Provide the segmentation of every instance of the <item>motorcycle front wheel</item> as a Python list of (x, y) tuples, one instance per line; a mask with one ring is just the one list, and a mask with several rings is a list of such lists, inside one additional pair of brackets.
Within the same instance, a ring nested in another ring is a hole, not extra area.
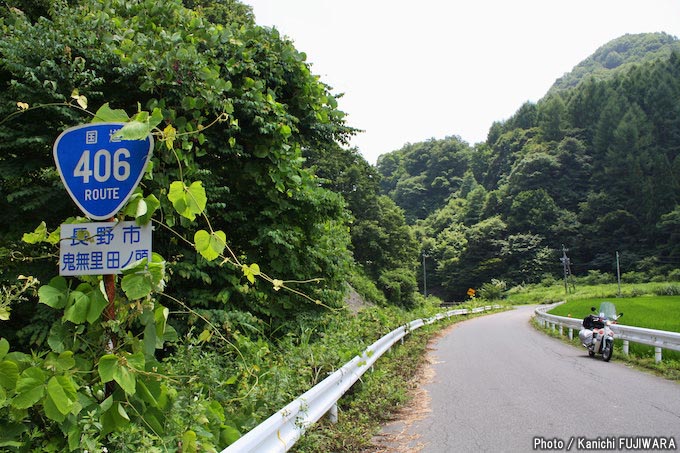
[(607, 362), (611, 359), (613, 350), (613, 347), (611, 343), (609, 343), (605, 345), (602, 355), (605, 362)]
[(595, 352), (593, 350), (589, 349), (588, 351), (588, 355), (591, 357), (594, 357), (595, 356)]

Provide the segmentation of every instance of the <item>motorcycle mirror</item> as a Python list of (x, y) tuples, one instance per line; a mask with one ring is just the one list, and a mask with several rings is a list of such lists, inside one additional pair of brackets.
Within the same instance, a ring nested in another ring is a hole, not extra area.
[(595, 307), (591, 307), (591, 311), (595, 312), (596, 310), (596, 308)]
[(622, 317), (623, 316), (623, 312), (619, 313), (618, 317)]

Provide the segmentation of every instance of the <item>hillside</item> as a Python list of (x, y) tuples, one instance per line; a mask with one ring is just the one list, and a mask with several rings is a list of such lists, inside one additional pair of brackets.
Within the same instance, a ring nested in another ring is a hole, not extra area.
[(575, 87), (588, 77), (593, 77), (597, 80), (604, 80), (611, 77), (618, 72), (630, 69), (633, 65), (647, 63), (655, 60), (668, 58), (673, 50), (680, 50), (680, 41), (674, 36), (662, 32), (658, 33), (627, 34), (611, 41), (597, 49), (593, 54), (577, 65), (568, 73), (557, 79), (549, 91), (550, 93)]
[[(624, 269), (656, 275), (680, 266), (680, 249), (678, 245), (680, 222), (680, 52), (675, 51), (666, 58), (657, 57), (678, 41), (664, 34), (625, 36), (605, 45), (581, 64), (574, 74), (602, 65), (614, 51), (624, 56), (626, 71), (613, 71), (603, 80), (590, 76), (574, 87), (553, 90), (537, 103), (524, 103), (509, 120), (493, 124), (486, 143), (470, 147), (453, 137), (412, 144), (379, 158), (377, 168), (382, 177), (381, 188), (404, 210), (406, 219), (413, 224), (426, 261), (427, 289), (445, 299), (463, 299), (468, 288), (478, 288), (496, 278), (511, 284), (536, 282), (548, 275), (560, 277), (563, 270), (560, 260), (563, 246), (569, 249), (573, 272), (584, 274), (592, 270), (612, 272), (615, 252), (620, 251)], [(656, 44), (665, 39), (670, 43), (664, 47)]]

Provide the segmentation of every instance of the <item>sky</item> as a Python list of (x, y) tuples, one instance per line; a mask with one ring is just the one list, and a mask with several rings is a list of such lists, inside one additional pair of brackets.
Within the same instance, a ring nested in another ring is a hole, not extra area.
[(609, 41), (629, 33), (664, 32), (680, 38), (680, 0), (424, 0), (414, 1), (392, 0), (241, 0), (252, 7), (257, 24), (275, 28), (294, 42), (296, 49), (306, 54), (313, 72), (337, 94), (343, 93), (338, 108), (347, 113), (347, 125), (363, 130), (350, 141), (372, 165), (380, 155), (402, 148), (405, 144), (456, 136), (471, 144), (484, 141), (493, 122), (507, 120), (527, 101), (538, 102), (556, 80)]

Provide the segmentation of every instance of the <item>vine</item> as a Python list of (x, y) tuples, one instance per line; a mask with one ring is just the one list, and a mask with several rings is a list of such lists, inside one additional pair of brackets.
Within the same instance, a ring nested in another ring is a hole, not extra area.
[[(154, 252), (151, 257), (133, 263), (121, 271), (120, 287), (126, 299), (115, 296), (116, 312), (106, 315), (107, 294), (102, 277), (84, 276), (78, 285), (58, 275), (37, 290), (39, 302), (63, 313), (61, 322), (52, 327), (48, 339), (51, 351), (41, 356), (11, 351), (7, 339), (0, 339), (0, 409), (8, 406), (12, 419), (5, 434), (0, 437), (0, 447), (19, 447), (23, 437), (31, 434), (25, 421), (31, 412), (36, 411), (59, 427), (66, 436), (69, 449), (74, 450), (83, 445), (93, 448), (100, 445), (106, 435), (129, 424), (134, 417), (160, 438), (172, 393), (167, 383), (183, 378), (163, 374), (161, 364), (155, 359), (155, 351), (176, 338), (176, 333), (168, 323), (170, 310), (156, 300), (156, 296), (166, 298), (201, 319), (207, 327), (197, 336), (198, 343), (205, 343), (216, 337), (235, 351), (245, 364), (246, 359), (237, 345), (224, 336), (218, 327), (184, 303), (163, 291), (167, 280), (165, 259)], [(178, 132), (170, 123), (160, 130), (164, 118), (159, 107), (148, 113), (140, 109), (132, 118), (122, 110), (114, 110), (106, 103), (94, 113), (87, 111), (87, 98), (74, 89), (70, 101), (31, 106), (23, 102), (17, 102), (18, 111), (0, 120), (0, 125), (30, 110), (58, 106), (78, 109), (91, 115), (93, 122), (124, 122), (117, 135), (126, 140), (145, 139), (150, 133), (173, 154), (178, 166), (179, 180), (171, 182), (167, 190), (167, 199), (180, 216), (195, 224), (201, 219), (207, 228), (195, 231), (192, 242), (169, 225), (152, 218), (162, 204), (154, 194), (145, 195), (138, 187), (118, 216), (120, 220), (130, 215), (140, 226), (151, 221), (169, 231), (177, 238), (196, 250), (204, 259), (235, 268), (253, 285), (257, 277), (271, 284), (275, 291), (285, 290), (331, 309), (320, 301), (288, 285), (318, 282), (322, 279), (301, 281), (276, 279), (262, 272), (258, 263), (244, 263), (228, 245), (225, 232), (214, 228), (206, 211), (208, 199), (202, 180), (185, 181), (182, 160), (174, 144), (180, 138), (197, 134), (219, 123), (230, 120), (226, 112), (206, 126), (199, 125), (192, 131)], [(39, 284), (33, 277), (24, 277), (23, 287), (3, 290), (3, 298), (0, 302), (0, 320), (9, 319), (9, 303), (23, 299), (23, 294)], [(54, 247), (60, 240), (59, 228), (49, 231), (44, 221), (32, 232), (24, 234), (23, 241), (29, 244), (46, 243)], [(238, 431), (223, 422), (219, 428), (229, 433), (228, 440), (238, 438)], [(196, 435), (188, 431), (183, 437), (184, 447), (197, 444)], [(256, 365), (245, 368), (245, 373), (255, 379), (251, 392), (259, 380)], [(72, 223), (87, 222), (86, 218), (72, 218), (65, 221)], [(140, 324), (143, 332), (133, 335), (133, 324)], [(108, 339), (104, 345), (97, 343), (103, 332)], [(93, 434), (93, 426), (99, 430), (99, 434)]]

